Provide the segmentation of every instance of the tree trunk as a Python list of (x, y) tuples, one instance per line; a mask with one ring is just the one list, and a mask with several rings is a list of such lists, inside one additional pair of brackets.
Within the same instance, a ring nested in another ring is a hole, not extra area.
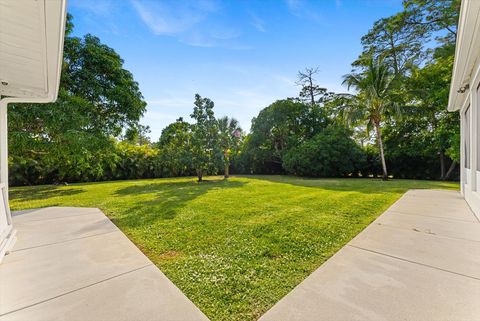
[(224, 168), (224, 177), (225, 179), (229, 178), (229, 164), (228, 149), (225, 149), (224, 152), (224, 163), (225, 161)]
[(397, 55), (396, 48), (395, 44), (393, 40), (393, 36), (391, 32), (389, 35), (389, 38), (392, 52), (394, 72), (396, 77), (399, 75), (400, 71), (400, 69)]
[(456, 161), (452, 161), (452, 162), (449, 169), (445, 175), (444, 178), (445, 180), (448, 179), (455, 168), (456, 166)]
[(384, 150), (383, 146), (381, 130), (379, 122), (375, 122), (375, 126), (377, 137), (377, 141), (380, 153), (381, 160), (382, 164), (382, 172), (383, 170), (382, 180), (386, 181), (387, 179), (388, 181), (388, 175), (387, 168), (384, 155)]
[(229, 164), (225, 164), (224, 174), (224, 178), (227, 179), (229, 178)]
[(441, 180), (445, 179), (445, 157), (443, 149), (442, 151), (441, 149), (439, 154), (440, 160), (440, 178)]
[(315, 104), (315, 98), (313, 88), (313, 82), (311, 74), (309, 78), (310, 87), (310, 91), (311, 105), (314, 106)]
[(201, 170), (197, 170), (197, 172), (198, 182), (202, 182), (203, 180), (203, 171)]

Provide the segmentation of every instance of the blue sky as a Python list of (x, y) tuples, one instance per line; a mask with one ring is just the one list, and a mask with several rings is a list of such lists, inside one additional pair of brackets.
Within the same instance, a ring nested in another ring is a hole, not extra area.
[(194, 93), (213, 99), (217, 116), (227, 115), (238, 119), (245, 130), (250, 128), (251, 119), (257, 115), (260, 110), (276, 100), (297, 95), (299, 89), (295, 84), (297, 72), (307, 67), (320, 67), (316, 82), (332, 91), (339, 92), (347, 91), (341, 85), (341, 77), (351, 70), (350, 64), (361, 51), (360, 39), (377, 19), (388, 16), (401, 10), (401, 0), (250, 0), (223, 1), (215, 0), (69, 0), (69, 12), (74, 15), (75, 35), (79, 36), (89, 33), (96, 35), (106, 44), (115, 49), (125, 61), (125, 68), (132, 72), (148, 104), (142, 123), (151, 126), (151, 140), (156, 141), (164, 127), (181, 116), (188, 120), (193, 107)]

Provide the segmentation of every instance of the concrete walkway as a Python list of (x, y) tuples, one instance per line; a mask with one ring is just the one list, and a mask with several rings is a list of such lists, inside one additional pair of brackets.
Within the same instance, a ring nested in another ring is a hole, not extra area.
[(480, 223), (457, 192), (449, 191), (413, 190), (408, 192), (387, 211), (306, 279), (262, 317), (260, 321), (329, 320), (480, 320)]
[(99, 209), (77, 208), (59, 208), (55, 207), (17, 213), (13, 218), (18, 238), (12, 253), (6, 256), (0, 267), (0, 320), (49, 320), (88, 321), (97, 320), (160, 320), (165, 321), (182, 320), (208, 320), (204, 314), (176, 287), (165, 276), (149, 259), (145, 257), (111, 221)]

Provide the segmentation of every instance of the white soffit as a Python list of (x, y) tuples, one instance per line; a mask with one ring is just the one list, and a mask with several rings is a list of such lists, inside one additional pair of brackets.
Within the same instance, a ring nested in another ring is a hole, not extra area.
[(66, 16), (66, 0), (0, 0), (0, 96), (21, 98), (16, 101), (24, 100), (28, 102), (45, 102), (54, 101), (58, 94), (58, 89), (63, 58), (63, 44)]
[(455, 57), (452, 79), (450, 88), (448, 108), (449, 111), (455, 111), (460, 109), (464, 103), (468, 93), (467, 89), (462, 93), (458, 91), (467, 85), (472, 86), (471, 82), (474, 76), (473, 69), (480, 61), (480, 0), (463, 0), (461, 7), (457, 31), (457, 35)]

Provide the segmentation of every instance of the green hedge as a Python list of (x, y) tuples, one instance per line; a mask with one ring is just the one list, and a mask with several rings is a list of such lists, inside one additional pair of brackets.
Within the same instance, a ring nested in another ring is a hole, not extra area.
[(283, 159), (283, 167), (288, 173), (301, 176), (320, 177), (326, 177), (357, 176), (365, 166), (366, 162), (366, 158), (365, 154), (362, 150), (350, 136), (350, 132), (344, 128), (339, 127), (329, 126), (321, 132), (310, 139), (305, 141), (299, 145), (288, 150)]

